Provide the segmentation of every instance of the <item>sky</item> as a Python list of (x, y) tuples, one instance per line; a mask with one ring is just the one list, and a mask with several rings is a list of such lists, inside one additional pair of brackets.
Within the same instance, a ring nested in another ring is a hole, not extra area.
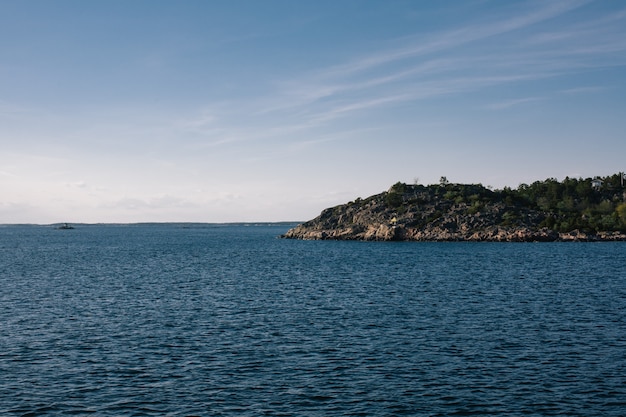
[(626, 170), (626, 1), (477, 0), (455, 1), (402, 0), (173, 0), (0, 0), (0, 223), (262, 222), (309, 220), (326, 208), (382, 192), (396, 182), (434, 184), (443, 176), (455, 183), (480, 183), (497, 189), (552, 178), (606, 176)]

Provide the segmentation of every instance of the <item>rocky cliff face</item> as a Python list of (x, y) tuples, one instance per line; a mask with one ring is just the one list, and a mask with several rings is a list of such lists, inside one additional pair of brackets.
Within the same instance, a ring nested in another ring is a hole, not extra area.
[(498, 200), (492, 191), (480, 185), (466, 185), (450, 184), (439, 186), (406, 185), (398, 183), (383, 193), (324, 210), (319, 216), (290, 230), (281, 237), (296, 239), (329, 240), (405, 241), (483, 241), (516, 242), (569, 240), (626, 240), (626, 236), (618, 233), (607, 233), (590, 236), (576, 231), (564, 234), (539, 226), (548, 214), (540, 211)]

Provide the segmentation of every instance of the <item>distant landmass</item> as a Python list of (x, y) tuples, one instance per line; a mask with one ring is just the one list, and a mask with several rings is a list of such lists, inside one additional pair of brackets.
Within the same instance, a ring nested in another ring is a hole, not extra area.
[(389, 241), (486, 241), (509, 242), (554, 241), (626, 241), (626, 191), (623, 172), (612, 176), (581, 179), (567, 178), (561, 182), (553, 178), (528, 184), (522, 184), (516, 189), (493, 190), (480, 184), (451, 184), (443, 176), (439, 184), (427, 186), (397, 182), (388, 191), (363, 199), (359, 198), (349, 203), (326, 209), (316, 218), (292, 228), (281, 237), (295, 239)]

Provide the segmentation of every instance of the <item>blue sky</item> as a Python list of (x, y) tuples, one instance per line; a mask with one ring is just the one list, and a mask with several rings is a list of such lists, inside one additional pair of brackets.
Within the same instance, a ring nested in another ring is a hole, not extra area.
[(498, 188), (545, 179), (609, 175), (626, 169), (626, 1), (463, 1), (357, 0), (309, 1), (276, 0), (180, 1), (138, 0), (74, 1), (0, 0), (0, 223), (188, 221), (209, 222), (308, 220), (325, 208), (384, 191), (397, 181), (433, 184), (445, 175), (451, 182), (480, 183)]

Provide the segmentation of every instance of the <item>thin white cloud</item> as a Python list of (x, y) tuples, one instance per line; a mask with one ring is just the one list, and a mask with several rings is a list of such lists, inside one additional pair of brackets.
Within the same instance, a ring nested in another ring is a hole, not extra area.
[(423, 35), (416, 35), (407, 46), (374, 54), (330, 69), (319, 75), (331, 78), (347, 76), (385, 64), (413, 57), (420, 56), (465, 45), (469, 43), (527, 27), (532, 25), (558, 16), (578, 8), (588, 3), (591, 0), (573, 0), (569, 1), (541, 2), (533, 3), (540, 7), (521, 15), (502, 20), (501, 16), (493, 16), (491, 22), (484, 24), (476, 24), (452, 31), (435, 34), (428, 39), (423, 39)]
[(523, 98), (519, 98), (506, 100), (495, 103), (485, 106), (487, 109), (496, 110), (501, 110), (527, 103), (539, 101), (545, 99), (542, 97), (527, 97)]
[[(569, 1), (533, 1), (502, 6), (497, 13), (482, 16), (460, 28), (423, 35), (409, 36), (393, 41), (396, 47), (382, 50), (290, 79), (277, 81), (275, 90), (268, 95), (247, 97), (229, 102), (213, 103), (210, 107), (199, 110), (196, 115), (180, 122), (176, 127), (196, 139), (182, 140), (184, 149), (198, 150), (263, 140), (309, 140), (304, 137), (324, 135), (324, 129), (338, 129), (332, 125), (341, 119), (409, 102), (457, 94), (465, 94), (502, 85), (543, 80), (577, 72), (625, 64), (626, 59), (614, 58), (626, 51), (626, 36), (614, 36), (626, 32), (618, 27), (622, 17), (601, 17), (581, 23), (579, 19), (560, 21), (558, 30), (550, 30), (549, 22), (589, 4), (588, 0)], [(532, 99), (522, 97), (491, 104), (487, 109), (502, 109), (527, 102)], [(516, 31), (510, 42), (491, 42), (495, 36), (505, 36)], [(610, 29), (600, 22), (614, 25)]]
[(66, 187), (73, 189), (86, 189), (88, 186), (86, 182), (82, 181), (77, 181), (75, 182), (70, 182), (65, 184)]
[(3, 170), (0, 170), (0, 176), (8, 177), (13, 178), (19, 177), (17, 175), (11, 172)]
[(602, 92), (607, 90), (607, 87), (603, 86), (587, 86), (585, 87), (578, 87), (564, 90), (560, 91), (564, 94), (568, 94), (572, 95), (579, 94), (585, 94)]
[[(469, 24), (462, 28), (430, 35), (426, 38), (417, 35), (401, 39), (405, 46), (377, 52), (342, 64), (319, 70), (304, 77), (281, 83), (283, 89), (280, 96), (272, 97), (276, 104), (261, 106), (262, 114), (285, 115), (300, 121), (298, 125), (313, 128), (350, 114), (410, 101), (473, 91), (496, 85), (545, 79), (583, 70), (623, 64), (609, 55), (626, 50), (626, 40), (601, 31), (598, 24), (581, 27), (574, 26), (560, 32), (544, 33), (543, 38), (531, 32), (521, 32), (521, 41), (517, 40), (518, 49), (479, 43), (492, 37), (527, 28), (560, 16), (589, 4), (587, 0), (578, 1), (530, 2), (524, 5), (526, 12), (507, 18), (499, 14), (485, 17), (483, 22)], [(454, 57), (440, 56), (454, 51)], [(470, 43), (481, 48), (466, 48)], [(578, 40), (562, 46), (569, 39)], [(534, 41), (524, 43), (525, 37)], [(585, 43), (577, 42), (584, 38)], [(541, 48), (535, 46), (542, 42)]]
[(168, 195), (159, 195), (145, 198), (124, 197), (102, 205), (102, 207), (129, 210), (161, 210), (171, 208), (189, 207), (194, 204), (179, 197)]
[[(187, 138), (183, 134), (177, 141), (184, 152), (205, 152), (215, 148), (228, 146), (230, 156), (237, 156), (241, 161), (273, 159), (288, 152), (299, 152), (303, 148), (293, 147), (272, 151), (246, 146), (251, 143), (302, 143), (305, 147), (322, 146), (329, 141), (326, 135), (333, 130), (340, 132), (343, 128), (337, 125), (344, 119), (390, 108), (397, 105), (447, 96), (471, 93), (503, 85), (544, 80), (578, 72), (622, 64), (614, 55), (626, 51), (626, 40), (609, 36), (607, 32), (565, 24), (560, 34), (526, 43), (522, 41), (534, 36), (534, 31), (517, 36), (514, 49), (501, 44), (479, 43), (483, 39), (506, 32), (525, 28), (583, 6), (587, 1), (544, 5), (540, 2), (538, 11), (502, 22), (487, 22), (484, 28), (474, 24), (446, 34), (438, 41), (433, 38), (426, 46), (413, 45), (388, 52), (376, 52), (368, 57), (279, 83), (272, 94), (212, 104), (210, 109), (200, 109), (197, 114), (181, 121), (173, 128), (192, 135)], [(483, 106), (487, 110), (500, 110), (548, 99), (550, 94), (561, 94), (561, 90), (546, 91), (544, 96), (516, 97)], [(478, 48), (465, 48), (472, 41)], [(409, 42), (418, 42), (418, 38), (408, 38)]]

